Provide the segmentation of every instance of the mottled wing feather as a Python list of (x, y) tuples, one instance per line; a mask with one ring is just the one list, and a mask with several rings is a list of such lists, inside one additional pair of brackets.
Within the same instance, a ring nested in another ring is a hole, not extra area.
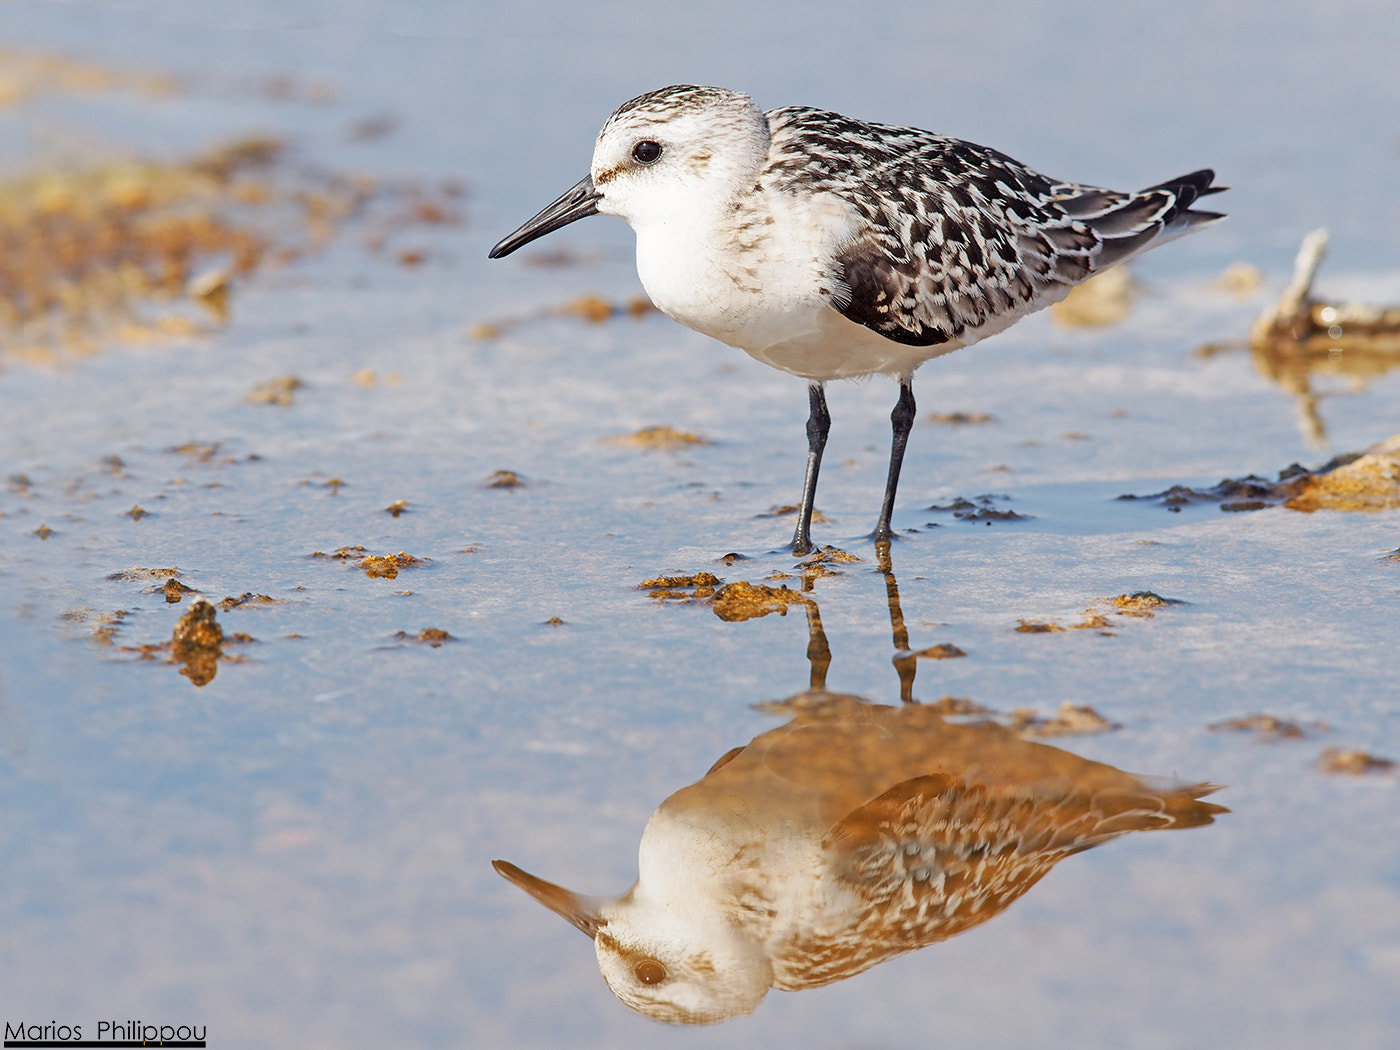
[(1202, 783), (1167, 791), (1085, 792), (1068, 783), (997, 787), (966, 783), (945, 773), (905, 780), (849, 814), (830, 830), (826, 841), (840, 885), (862, 902), (860, 916), (839, 937), (814, 935), (794, 948), (792, 956), (802, 961), (789, 972), (786, 987), (811, 987), (855, 974), (887, 958), (943, 940), (994, 917), (1027, 891), (1061, 859), (1131, 831), (1193, 826), (1210, 822), (1222, 808), (1198, 799), (1213, 788)]
[(768, 113), (774, 142), (763, 180), (778, 190), (834, 193), (854, 207), (864, 224), (852, 242), (839, 246), (830, 283), (831, 304), (849, 319), (900, 343), (923, 346), (972, 341), (978, 329), (997, 330), (1011, 320), (1063, 297), (1071, 286), (1159, 240), (1221, 216), (1188, 210), (1197, 196), (1216, 191), (1206, 170), (1133, 194), (1052, 181), (993, 149), (915, 129), (865, 123), (815, 109), (787, 108)]

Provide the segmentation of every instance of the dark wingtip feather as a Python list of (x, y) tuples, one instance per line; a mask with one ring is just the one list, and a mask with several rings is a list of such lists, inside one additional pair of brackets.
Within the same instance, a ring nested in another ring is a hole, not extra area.
[(1163, 191), (1173, 194), (1176, 199), (1175, 205), (1164, 217), (1165, 226), (1169, 230), (1186, 226), (1192, 227), (1226, 217), (1223, 213), (1196, 211), (1190, 210), (1193, 203), (1202, 196), (1225, 191), (1229, 187), (1213, 185), (1215, 174), (1213, 168), (1200, 170), (1164, 181), (1141, 192)]
[(1214, 169), (1200, 169), (1200, 170), (1170, 179), (1145, 189), (1143, 193), (1162, 190), (1178, 193), (1185, 191), (1192, 192), (1193, 196), (1198, 196), (1223, 189), (1226, 187), (1211, 187), (1215, 177)]

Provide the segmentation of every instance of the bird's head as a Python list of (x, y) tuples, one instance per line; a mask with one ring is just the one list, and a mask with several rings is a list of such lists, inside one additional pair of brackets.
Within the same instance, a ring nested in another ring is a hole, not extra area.
[(585, 216), (601, 213), (622, 216), (636, 228), (684, 218), (713, 209), (724, 209), (740, 194), (751, 190), (768, 154), (769, 132), (766, 117), (747, 95), (719, 88), (679, 85), (648, 93), (620, 106), (605, 123), (596, 141), (590, 174), (493, 248), (489, 257), (499, 259), (535, 239)]
[(616, 901), (588, 898), (541, 880), (502, 860), (492, 864), (500, 874), (594, 939), (599, 967), (610, 988), (625, 1005), (655, 1020), (676, 1024), (705, 1024), (752, 1012), (773, 982), (773, 969), (762, 945), (705, 911), (692, 911), (651, 902), (634, 890)]
[(768, 154), (769, 134), (766, 117), (747, 95), (719, 88), (682, 85), (651, 92), (623, 105), (606, 122), (595, 145), (590, 177), (599, 196), (598, 211), (621, 216), (636, 226), (674, 218), (679, 209), (724, 208), (733, 197), (751, 190)]

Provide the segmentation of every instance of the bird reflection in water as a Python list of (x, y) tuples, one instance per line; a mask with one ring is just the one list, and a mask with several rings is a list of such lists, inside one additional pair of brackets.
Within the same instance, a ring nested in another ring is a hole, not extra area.
[[(619, 1000), (651, 1018), (672, 1023), (708, 1023), (751, 1012), (772, 987), (793, 992), (853, 976), (882, 961), (964, 932), (1005, 910), (1062, 859), (1129, 832), (1201, 826), (1226, 809), (1200, 799), (1216, 788), (1209, 784), (1163, 785), (1019, 736), (992, 721), (961, 722), (938, 705), (884, 705), (824, 690), (830, 654), (814, 600), (807, 599), (812, 688), (765, 708), (790, 720), (722, 756), (702, 779), (667, 798), (649, 820), (639, 848), (639, 881), (620, 899), (588, 898), (536, 877), (505, 861), (494, 861), (495, 870), (594, 939), (601, 971)], [(902, 690), (908, 701), (915, 670), (886, 553), (882, 552)]]

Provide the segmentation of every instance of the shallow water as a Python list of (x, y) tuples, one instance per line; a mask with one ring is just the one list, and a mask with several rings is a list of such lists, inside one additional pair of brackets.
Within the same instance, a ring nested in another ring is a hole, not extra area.
[[(879, 25), (806, 4), (676, 15), (543, 4), (510, 19), (462, 5), (338, 5), (243, 5), (237, 19), (189, 4), (0, 6), (6, 47), (178, 79), (173, 94), (46, 87), (0, 110), (0, 164), (10, 173), (135, 155), (178, 159), (252, 132), (288, 138), (287, 172), (359, 172), (421, 186), (464, 180), (463, 224), (392, 225), (386, 251), (365, 244), (393, 203), (347, 222), (322, 252), (233, 281), (230, 322), (201, 337), (121, 345), (44, 362), (0, 355), (0, 745), (5, 801), (5, 1022), (95, 1025), (110, 1018), (207, 1025), (209, 1046), (759, 1044), (875, 1045), (1391, 1046), (1400, 1027), (1400, 776), (1323, 773), (1328, 746), (1400, 759), (1398, 515), (1165, 507), (1116, 497), (1319, 463), (1395, 434), (1400, 375), (1314, 375), (1328, 448), (1309, 442), (1296, 402), (1241, 350), (1198, 356), (1201, 344), (1238, 342), (1286, 281), (1301, 234), (1321, 224), (1333, 231), (1320, 289), (1333, 297), (1400, 302), (1400, 128), (1374, 101), (1397, 96), (1393, 16), (1380, 5), (1178, 5), (1168, 25), (1151, 5), (1080, 5), (1073, 18), (1003, 5), (892, 7)], [(1210, 163), (1234, 189), (1219, 199), (1231, 221), (1134, 264), (1140, 291), (1126, 320), (1105, 329), (1063, 328), (1045, 314), (924, 369), (888, 573), (865, 540), (879, 502), (894, 388), (884, 380), (836, 386), (816, 537), (860, 557), (807, 575), (780, 552), (792, 519), (761, 516), (795, 500), (805, 454), (803, 386), (662, 318), (539, 316), (588, 292), (622, 305), (639, 293), (624, 225), (598, 219), (553, 235), (539, 250), (572, 253), (560, 266), (485, 261), (486, 248), (584, 173), (597, 124), (626, 97), (686, 79), (748, 89), (763, 105), (812, 104), (982, 140), (1056, 176), (1130, 187)], [(825, 988), (769, 996), (751, 1016), (695, 1033), (655, 1025), (621, 1006), (600, 979), (590, 943), (490, 870), (497, 857), (583, 893), (619, 894), (637, 878), (637, 845), (651, 812), (727, 752), (786, 720), (757, 706), (811, 686), (815, 608), (830, 655), (826, 687), (882, 704), (965, 696), (998, 716), (1087, 704), (1119, 728), (1049, 744), (1135, 774), (1222, 785), (1216, 822), (1176, 834), (1130, 835), (1068, 859), (987, 924)], [(702, 572), (806, 593), (787, 613), (727, 622), (705, 603), (651, 599), (644, 579)], [(244, 632), (201, 687), (160, 649), (193, 601), (267, 595), (217, 612), (225, 637)], [(328, 554), (354, 546), (426, 560), (383, 578)], [(927, 509), (986, 494), (1024, 519), (986, 524)], [(611, 439), (667, 424), (709, 442), (658, 452)], [(1208, 728), (1256, 712), (1297, 723), (1298, 740)], [(1237, 260), (1263, 270), (1263, 288), (1238, 298), (1215, 282)], [(304, 383), (287, 406), (247, 400), (257, 385), (293, 373)], [(1140, 590), (1178, 602), (1134, 618), (1108, 600)], [(192, 593), (167, 603), (161, 576), (132, 571), (176, 568)], [(989, 423), (949, 426), (926, 415), (987, 412)], [(942, 643), (965, 658), (909, 657)], [(516, 471), (523, 486), (491, 487), (498, 470)]]

